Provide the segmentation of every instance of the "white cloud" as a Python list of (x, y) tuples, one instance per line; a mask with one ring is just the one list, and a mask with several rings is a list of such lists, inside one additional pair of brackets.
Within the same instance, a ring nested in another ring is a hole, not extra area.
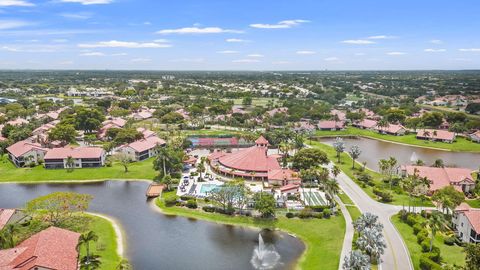
[(375, 44), (376, 42), (370, 40), (358, 39), (356, 40), (345, 40), (340, 43), (350, 44), (361, 45)]
[(217, 51), (217, 53), (222, 54), (235, 54), (239, 53), (238, 51), (230, 50), (225, 50), (221, 51)]
[(243, 31), (237, 30), (228, 29), (224, 29), (219, 27), (206, 27), (202, 28), (198, 27), (184, 27), (186, 28), (170, 29), (166, 29), (155, 32), (158, 34), (210, 34), (231, 33), (243, 33)]
[(57, 43), (64, 43), (68, 42), (68, 39), (53, 39), (52, 42)]
[(301, 51), (297, 51), (296, 54), (303, 55), (312, 55), (317, 53), (315, 51), (305, 50), (299, 50)]
[(135, 58), (130, 60), (132, 61), (130, 62), (141, 63), (146, 63), (151, 62), (151, 59), (147, 58)]
[(105, 56), (105, 54), (101, 52), (88, 52), (80, 54), (80, 56)]
[(340, 59), (336, 57), (328, 57), (323, 60), (328, 61), (337, 61)]
[(459, 51), (464, 52), (480, 52), (480, 48), (461, 48), (463, 49), (459, 49)]
[(111, 54), (111, 56), (125, 56), (129, 54), (126, 53), (113, 53), (115, 54)]
[(281, 21), (275, 24), (261, 24), (263, 23), (250, 24), (250, 27), (254, 28), (267, 29), (282, 29), (291, 28), (299, 25), (303, 23), (307, 23), (310, 21), (306, 20), (302, 20), (296, 19), (298, 20), (287, 20)]
[(356, 53), (353, 55), (358, 56), (363, 56), (367, 54), (363, 53)]
[(27, 1), (21, 0), (0, 0), (0, 6), (20, 6), (25, 7), (34, 6), (36, 5)]
[(247, 56), (247, 57), (258, 58), (262, 58), (265, 56), (261, 54), (250, 54), (248, 55)]
[(167, 48), (172, 46), (169, 44), (160, 43), (152, 42), (141, 43), (137, 42), (130, 42), (122, 41), (113, 40), (109, 41), (103, 41), (95, 43), (78, 44), (78, 47), (85, 48)]
[(443, 41), (442, 40), (435, 39), (428, 41), (433, 44), (443, 44)]
[(154, 42), (159, 43), (166, 43), (170, 41), (166, 39), (165, 39), (155, 39)]
[(234, 60), (231, 62), (236, 63), (256, 63), (260, 62), (259, 60), (255, 59), (237, 59), (239, 60)]
[(11, 29), (18, 28), (26, 26), (31, 25), (31, 23), (25, 21), (17, 20), (0, 20), (0, 30), (6, 30)]
[(403, 52), (388, 52), (387, 55), (396, 56), (404, 55), (407, 53)]
[(113, 0), (60, 0), (61, 2), (70, 3), (78, 3), (83, 5), (87, 5), (104, 4), (109, 4), (113, 2)]
[(281, 60), (279, 61), (275, 61), (271, 63), (277, 65), (289, 64), (291, 62), (287, 61), (283, 61)]
[(64, 13), (58, 14), (61, 16), (65, 18), (70, 19), (84, 20), (88, 19), (92, 17), (92, 14), (90, 13), (84, 12), (81, 12), (77, 13)]
[(441, 52), (446, 52), (446, 49), (440, 49), (428, 48), (423, 50), (425, 51), (423, 52), (434, 52), (432, 53)]
[(395, 36), (381, 35), (376, 35), (374, 36), (370, 36), (366, 38), (368, 39), (391, 39), (395, 38)]
[(235, 43), (246, 43), (251, 41), (242, 39), (235, 38), (230, 38), (225, 40), (226, 42)]

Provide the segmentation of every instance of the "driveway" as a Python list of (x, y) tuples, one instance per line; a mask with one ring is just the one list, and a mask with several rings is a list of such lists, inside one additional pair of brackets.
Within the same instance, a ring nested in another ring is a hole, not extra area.
[[(336, 179), (342, 189), (352, 200), (358, 207), (362, 213), (369, 212), (378, 216), (380, 223), (382, 223), (384, 227), (384, 236), (386, 241), (387, 247), (383, 256), (382, 257), (382, 262), (379, 268), (386, 270), (414, 270), (408, 250), (402, 238), (391, 222), (390, 217), (402, 209), (402, 206), (397, 206), (385, 204), (376, 201), (369, 197), (352, 179), (342, 172)], [(332, 167), (334, 165), (329, 163), (328, 167)], [(341, 259), (341, 264), (343, 264), (343, 256)]]

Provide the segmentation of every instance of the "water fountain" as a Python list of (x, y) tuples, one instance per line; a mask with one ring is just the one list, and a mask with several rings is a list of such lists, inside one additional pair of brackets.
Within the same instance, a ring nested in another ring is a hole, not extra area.
[(416, 164), (418, 160), (418, 158), (415, 152), (413, 152), (410, 158), (410, 160), (412, 164)]
[(273, 269), (280, 264), (280, 254), (276, 251), (274, 246), (270, 244), (265, 244), (263, 238), (261, 234), (259, 234), (259, 244), (254, 250), (251, 262), (255, 269), (265, 270), (269, 269)]

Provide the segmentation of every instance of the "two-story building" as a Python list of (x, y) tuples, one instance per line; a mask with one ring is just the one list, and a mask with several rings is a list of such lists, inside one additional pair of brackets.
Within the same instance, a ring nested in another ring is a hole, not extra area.
[(452, 219), (452, 223), (455, 231), (457, 235), (463, 242), (470, 243), (480, 243), (480, 209), (476, 209), (469, 207), (467, 203), (462, 203), (455, 211)]
[(77, 168), (83, 168), (102, 167), (105, 163), (106, 156), (106, 152), (102, 148), (98, 147), (66, 147), (62, 148), (55, 148), (48, 150), (44, 158), (45, 168), (50, 169)]

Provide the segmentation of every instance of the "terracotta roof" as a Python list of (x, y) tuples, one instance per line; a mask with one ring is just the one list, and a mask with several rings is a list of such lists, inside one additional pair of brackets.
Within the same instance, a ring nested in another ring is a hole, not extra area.
[(18, 126), (20, 125), (27, 124), (30, 122), (22, 118), (17, 118), (17, 119), (9, 121), (5, 124), (8, 124), (14, 126)]
[(335, 129), (344, 128), (344, 122), (340, 121), (336, 121), (330, 120), (328, 121), (319, 121), (318, 126), (321, 129)]
[(78, 256), (77, 245), (80, 234), (56, 227), (50, 227), (32, 236), (14, 248), (0, 251), (0, 269), (10, 270), (27, 270), (34, 269), (35, 267), (59, 270), (77, 270), (78, 266)]
[(16, 209), (4, 209), (0, 208), (0, 230), (4, 229), (3, 228), (8, 222), (15, 213), (16, 211)]
[(59, 148), (55, 148), (48, 150), (44, 158), (45, 159), (65, 159), (71, 157), (77, 159), (95, 158), (99, 158), (104, 154), (105, 150), (99, 147), (89, 147), (85, 146), (83, 147), (78, 147), (74, 148), (70, 147)]
[[(244, 171), (265, 172), (274, 169), (280, 169), (280, 166), (276, 158), (267, 155), (267, 148), (259, 146), (252, 146), (252, 147), (240, 150), (240, 151), (233, 153), (226, 154), (218, 159), (219, 163), (226, 167)], [(265, 143), (261, 140), (255, 143)]]
[(373, 128), (377, 125), (377, 121), (368, 119), (363, 119), (362, 121), (355, 123), (355, 125), (366, 128)]
[(121, 128), (125, 126), (127, 122), (126, 120), (118, 117), (117, 118), (113, 118), (105, 121), (102, 123), (105, 127), (107, 124), (111, 124), (111, 126), (109, 127), (115, 126)]
[(5, 141), (8, 140), (0, 135), (0, 143), (1, 141)]
[(255, 142), (256, 144), (267, 145), (269, 144), (268, 140), (266, 140), (263, 136), (262, 134)]
[(338, 118), (341, 122), (342, 121), (346, 120), (346, 113), (342, 111), (334, 109), (330, 111), (330, 115), (335, 116), (336, 114)]
[(290, 184), (286, 185), (280, 188), (280, 191), (283, 192), (294, 189), (298, 189), (299, 187), (299, 185), (297, 184)]
[(153, 148), (157, 146), (158, 145), (164, 145), (166, 142), (162, 139), (159, 138), (155, 136), (153, 136), (145, 139), (139, 140), (123, 146), (121, 148), (125, 147), (129, 147), (133, 149), (137, 152), (142, 152)]
[(7, 146), (7, 151), (16, 157), (19, 157), (28, 152), (34, 150), (43, 151), (41, 152), (46, 152), (47, 150), (46, 148), (42, 148), (40, 144), (36, 143), (34, 143), (24, 140), (25, 141), (20, 141), (8, 147)]
[(471, 174), (473, 170), (466, 168), (440, 168), (424, 166), (404, 166), (403, 168), (407, 173), (409, 175), (413, 175), (416, 168), (418, 171), (418, 175), (423, 178), (423, 177), (427, 178), (431, 182), (429, 190), (434, 191), (458, 182), (465, 180), (475, 183)]
[(145, 128), (140, 127), (136, 129), (138, 132), (142, 133), (144, 138), (146, 138), (151, 137), (156, 135), (156, 133), (155, 132)]
[(401, 131), (402, 129), (405, 130), (405, 129), (406, 128), (401, 125), (393, 124), (389, 124), (388, 127), (380, 127), (378, 125), (375, 129), (377, 130), (386, 132), (395, 134)]
[(284, 107), (279, 107), (281, 108), (276, 108), (266, 112), (272, 117), (276, 114), (279, 113), (286, 113), (288, 112), (288, 108)]
[(300, 180), (299, 174), (296, 172), (290, 169), (276, 169), (268, 171), (268, 180)]
[[(416, 136), (421, 138), (430, 139), (449, 140), (453, 141), (455, 137), (455, 133), (444, 130), (439, 130), (427, 129), (423, 130), (423, 129), (418, 131)], [(430, 134), (426, 134), (429, 136), (425, 136), (425, 132), (427, 132)], [(434, 135), (434, 133), (436, 130), (436, 135)]]

